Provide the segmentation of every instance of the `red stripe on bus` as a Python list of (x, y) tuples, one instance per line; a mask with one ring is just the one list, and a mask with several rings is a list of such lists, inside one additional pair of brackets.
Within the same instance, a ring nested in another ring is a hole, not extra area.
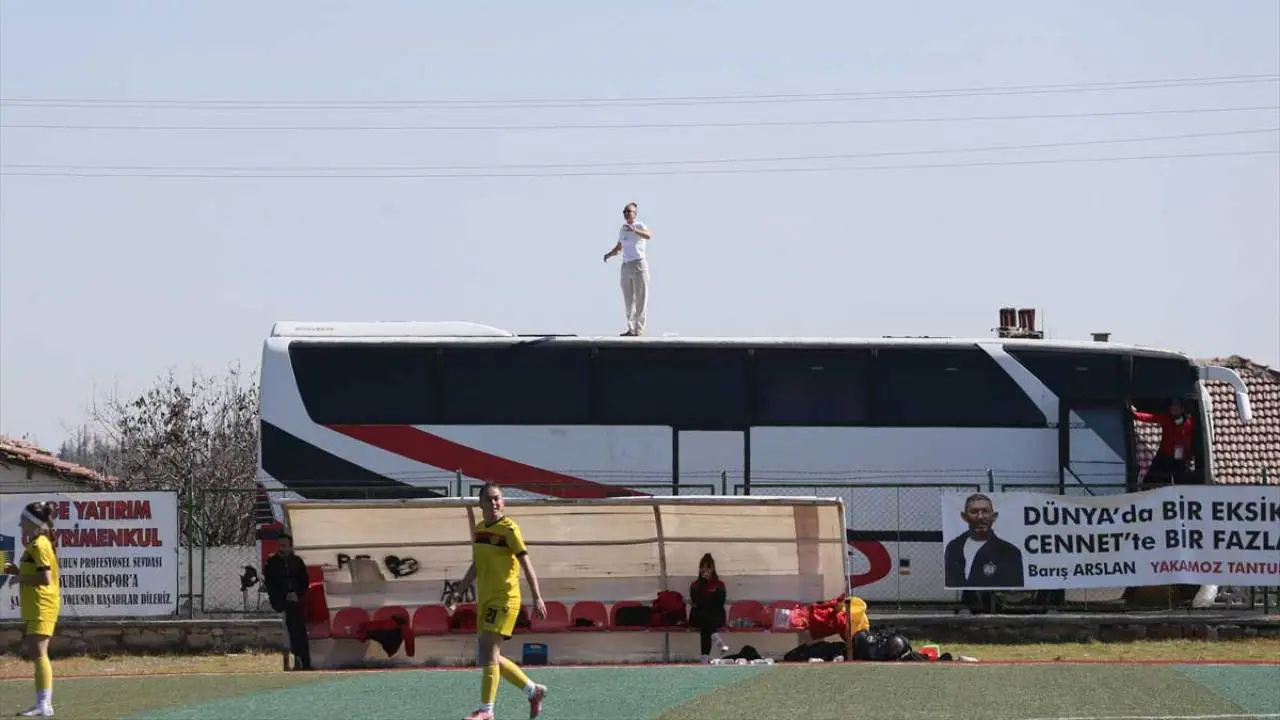
[(514, 461), (454, 442), (411, 426), (332, 425), (329, 429), (409, 459), (451, 472), (460, 472), (467, 477), (555, 497), (576, 499), (642, 495), (644, 494), (619, 485), (610, 485), (575, 477)]
[(861, 554), (867, 559), (869, 566), (867, 573), (850, 575), (850, 582), (852, 587), (860, 587), (872, 584), (888, 576), (892, 570), (892, 557), (883, 544), (877, 541), (862, 541), (848, 540), (848, 545)]
[[(576, 499), (621, 496), (640, 496), (644, 494), (623, 486), (600, 483), (547, 470), (490, 454), (440, 437), (411, 426), (331, 425), (330, 429), (397, 455), (447, 471), (459, 471), (469, 477), (555, 497)], [(853, 587), (872, 584), (888, 576), (892, 570), (891, 556), (882, 543), (873, 541), (849, 541), (849, 545), (867, 558), (870, 566), (868, 572), (850, 577)]]

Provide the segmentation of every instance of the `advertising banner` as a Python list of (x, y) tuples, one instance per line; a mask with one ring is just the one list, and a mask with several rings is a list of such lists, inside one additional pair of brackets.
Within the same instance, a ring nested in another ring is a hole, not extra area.
[[(30, 538), (23, 536), (19, 518), (28, 503), (57, 501), (53, 540), (59, 571), (62, 600), (61, 619), (173, 615), (178, 601), (178, 503), (174, 492), (85, 493), (5, 494), (0, 497), (0, 557), (17, 565)], [(17, 576), (0, 575), (0, 619), (20, 618)]]
[(1280, 586), (1280, 486), (1172, 486), (1142, 493), (1101, 496), (1065, 496), (1031, 492), (943, 493), (941, 502), (946, 589), (1008, 590), (1013, 589), (1042, 590), (1192, 584), (1251, 586)]

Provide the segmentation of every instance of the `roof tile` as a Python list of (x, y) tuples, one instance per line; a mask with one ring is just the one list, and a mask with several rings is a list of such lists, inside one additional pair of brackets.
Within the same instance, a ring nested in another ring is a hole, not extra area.
[(67, 479), (101, 486), (115, 485), (116, 479), (84, 466), (58, 459), (52, 452), (27, 441), (0, 436), (0, 461), (10, 461), (21, 465), (35, 467), (62, 476)]

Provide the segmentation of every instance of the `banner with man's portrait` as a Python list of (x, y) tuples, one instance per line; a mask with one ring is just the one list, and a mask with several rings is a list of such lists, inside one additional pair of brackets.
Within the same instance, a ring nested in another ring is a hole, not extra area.
[(941, 503), (944, 552), (944, 579), (946, 589), (987, 590), (1040, 590), (1192, 584), (1236, 585), (1250, 587), (1280, 585), (1280, 486), (1172, 486), (1148, 492), (1102, 496), (1068, 496), (1031, 492), (942, 493)]

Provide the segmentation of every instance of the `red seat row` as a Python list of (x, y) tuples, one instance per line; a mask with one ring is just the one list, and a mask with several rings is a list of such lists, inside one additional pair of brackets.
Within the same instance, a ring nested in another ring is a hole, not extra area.
[[(412, 613), (404, 607), (390, 606), (377, 609), (371, 614), (362, 608), (345, 608), (338, 611), (329, 622), (313, 620), (309, 625), (309, 636), (313, 638), (353, 638), (364, 622), (386, 620), (398, 617), (411, 625), (414, 635), (442, 635), (476, 632), (474, 604), (459, 605), (451, 619), (443, 604), (418, 606)], [(527, 607), (523, 607), (515, 631), (536, 633), (605, 631), (684, 631), (693, 629), (683, 625), (667, 627), (619, 625), (616, 617), (621, 608), (646, 605), (635, 601), (618, 601), (609, 609), (600, 601), (580, 601), (572, 604), (571, 610), (561, 601), (547, 601), (547, 619), (538, 619)], [(743, 600), (732, 603), (727, 617), (729, 630), (735, 632), (762, 632), (771, 629), (775, 610), (800, 606), (794, 601), (779, 601), (766, 604), (753, 600)]]

